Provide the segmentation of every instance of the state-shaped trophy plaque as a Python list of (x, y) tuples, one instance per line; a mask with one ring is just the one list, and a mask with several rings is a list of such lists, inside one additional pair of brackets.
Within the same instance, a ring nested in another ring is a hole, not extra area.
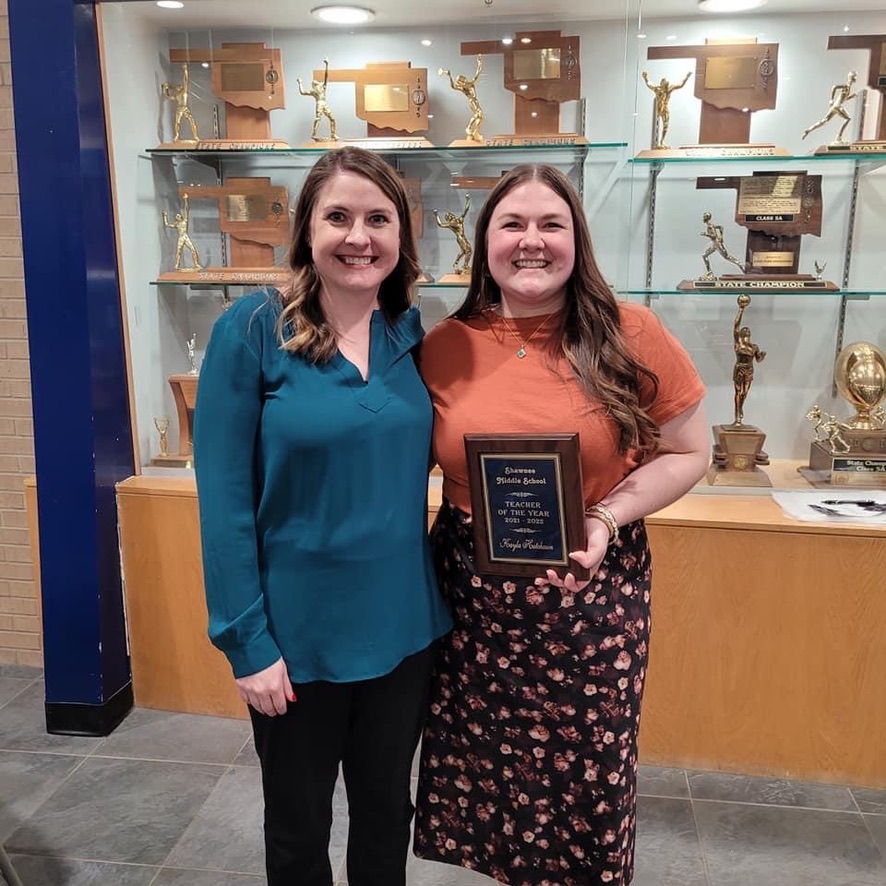
[[(821, 236), (823, 206), (820, 175), (811, 175), (803, 171), (765, 171), (746, 176), (699, 177), (695, 184), (698, 190), (731, 189), (738, 191), (734, 221), (748, 230), (744, 261), (738, 260), (724, 251), (722, 237), (716, 238), (718, 226), (710, 224), (710, 213), (705, 213), (706, 231), (701, 233), (713, 242), (704, 256), (706, 272), (697, 278), (683, 280), (677, 287), (685, 291), (719, 291), (728, 290), (766, 292), (797, 291), (836, 291), (838, 286), (822, 277), (824, 266), (815, 262), (815, 274), (800, 273), (800, 250), (802, 234)], [(717, 252), (745, 273), (719, 275), (711, 272), (707, 256)]]

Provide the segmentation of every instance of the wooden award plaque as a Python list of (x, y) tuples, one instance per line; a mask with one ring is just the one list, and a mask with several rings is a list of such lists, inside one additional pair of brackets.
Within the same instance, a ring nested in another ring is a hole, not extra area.
[(584, 508), (578, 433), (563, 433), (540, 436), (512, 434), (492, 435), (464, 435), (471, 499), (475, 544), (475, 562), (479, 573), (501, 575), (544, 576), (547, 569), (554, 569), (563, 577), (569, 571), (579, 580), (590, 578), (588, 571), (568, 557), (570, 551), (585, 550)]

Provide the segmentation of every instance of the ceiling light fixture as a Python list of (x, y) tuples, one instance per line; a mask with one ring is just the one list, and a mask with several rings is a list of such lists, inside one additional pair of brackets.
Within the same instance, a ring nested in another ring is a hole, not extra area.
[(184, 3), (179, 0), (157, 0), (156, 6), (168, 9), (180, 9), (184, 7)]
[(707, 12), (718, 13), (728, 13), (745, 11), (757, 8), (766, 4), (767, 0), (699, 0), (698, 4), (700, 10)]
[(326, 23), (351, 25), (356, 24), (364, 24), (371, 21), (375, 18), (375, 11), (365, 7), (339, 4), (335, 5), (320, 6), (311, 9), (311, 15)]

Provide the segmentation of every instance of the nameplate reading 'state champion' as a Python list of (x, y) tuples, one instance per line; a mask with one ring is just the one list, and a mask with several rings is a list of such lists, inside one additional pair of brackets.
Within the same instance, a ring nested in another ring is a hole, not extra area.
[(539, 436), (516, 434), (484, 435), (464, 435), (473, 517), (476, 565), (480, 573), (503, 575), (528, 575), (543, 577), (548, 568), (554, 569), (563, 577), (569, 571), (578, 579), (587, 578), (589, 573), (568, 557), (570, 551), (583, 550), (586, 546), (578, 433), (563, 433)]

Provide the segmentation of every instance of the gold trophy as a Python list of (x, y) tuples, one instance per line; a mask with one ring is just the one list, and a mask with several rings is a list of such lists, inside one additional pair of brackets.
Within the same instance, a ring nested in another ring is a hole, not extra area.
[[(318, 79), (312, 79), (310, 89), (304, 90), (301, 78), (297, 78), (299, 93), (303, 96), (313, 97), (315, 103), (315, 111), (311, 133), (311, 142), (337, 142), (337, 124), (327, 100), (327, 88), (329, 80), (329, 63), (328, 58), (323, 58), (324, 72), (322, 81)], [(329, 135), (326, 139), (319, 136), (319, 128), (323, 118), (328, 121)], [(310, 147), (310, 142), (303, 146)]]
[(751, 487), (771, 487), (769, 477), (757, 466), (769, 464), (769, 457), (762, 449), (766, 434), (756, 427), (744, 424), (744, 405), (754, 379), (754, 364), (764, 361), (767, 353), (751, 340), (751, 329), (741, 325), (745, 309), (750, 305), (751, 298), (743, 293), (737, 298), (738, 309), (733, 326), (735, 361), (733, 372), (734, 398), (734, 422), (728, 425), (720, 424), (712, 426), (714, 441), (712, 463), (708, 471), (707, 478), (709, 484)]
[(840, 393), (855, 409), (855, 415), (844, 422), (814, 405), (805, 416), (815, 423), (813, 440), (810, 450), (809, 467), (799, 469), (809, 481), (818, 486), (867, 486), (886, 487), (886, 412), (882, 405), (886, 397), (886, 355), (876, 346), (867, 342), (856, 342), (846, 346), (838, 357), (835, 368), (836, 385)]
[(170, 419), (153, 420), (161, 439), (161, 450), (159, 455), (151, 459), (151, 465), (156, 466), (193, 468), (193, 427), (199, 377), (196, 361), (196, 335), (192, 333), (190, 338), (186, 340), (187, 356), (190, 367), (188, 372), (171, 375), (168, 379), (176, 408), (179, 431), (178, 452), (168, 453), (167, 433)]
[(654, 125), (652, 151), (669, 150), (669, 146), (665, 142), (669, 126), (670, 115), (669, 110), (669, 103), (672, 93), (683, 87), (688, 81), (692, 73), (691, 71), (686, 74), (682, 81), (676, 84), (672, 84), (663, 76), (658, 84), (651, 84), (648, 78), (648, 72), (644, 70), (641, 74), (645, 84), (655, 94), (654, 105)]
[[(745, 176), (701, 176), (696, 179), (696, 188), (700, 190), (733, 189), (737, 192), (734, 222), (747, 230), (746, 244), (742, 258), (731, 255), (724, 243), (722, 226), (713, 222), (710, 212), (703, 213), (705, 228), (700, 234), (711, 242), (703, 255), (705, 273), (693, 280), (683, 280), (677, 288), (684, 291), (720, 291), (724, 290), (777, 292), (836, 291), (840, 287), (823, 278), (824, 265), (814, 262), (815, 274), (800, 273), (800, 256), (803, 235), (821, 236), (823, 211), (821, 175), (812, 175), (804, 171), (790, 172), (759, 171)], [(711, 267), (709, 259), (715, 253), (732, 264), (742, 273), (718, 274)]]
[(197, 124), (188, 106), (190, 86), (189, 64), (182, 63), (183, 78), (181, 84), (163, 83), (161, 88), (163, 97), (176, 103), (176, 107), (174, 119), (174, 125), (173, 144), (182, 142), (181, 134), (183, 121), (187, 121), (191, 129), (192, 136), (191, 140), (185, 140), (186, 144), (193, 144), (199, 140)]
[[(217, 186), (191, 185), (178, 185), (178, 191), (185, 209), (170, 222), (165, 211), (163, 215), (164, 223), (179, 232), (174, 269), (162, 272), (159, 277), (160, 282), (258, 285), (276, 285), (286, 281), (289, 273), (275, 264), (275, 248), (284, 248), (288, 240), (288, 222), (286, 214), (289, 201), (287, 187), (272, 184), (269, 177), (231, 177)], [(196, 250), (188, 232), (190, 200), (211, 200), (217, 207), (221, 235), (226, 236), (225, 251), (226, 265), (205, 267), (199, 262)], [(195, 267), (183, 267), (182, 256), (184, 250), (189, 250)]]
[[(774, 144), (751, 142), (751, 123), (754, 112), (772, 109), (776, 107), (778, 80), (778, 43), (757, 43), (756, 37), (726, 42), (708, 39), (703, 45), (672, 45), (647, 47), (647, 58), (651, 60), (695, 59), (694, 96), (701, 101), (698, 142), (673, 148), (657, 145), (638, 154), (640, 158), (683, 157), (741, 157), (789, 155), (789, 151)], [(656, 94), (656, 109), (674, 90), (668, 85), (670, 91), (664, 92), (646, 82)]]
[(438, 76), (448, 76), (451, 88), (464, 94), (468, 100), (471, 113), (471, 117), (465, 129), (466, 138), (453, 141), (450, 146), (479, 146), (484, 144), (485, 140), (480, 132), (480, 127), (484, 117), (483, 112), (476, 93), (476, 85), (482, 70), (482, 55), (478, 53), (476, 70), (471, 80), (461, 73), (453, 78), (450, 69), (438, 68)]
[(433, 214), (438, 227), (452, 231), (456, 239), (459, 251), (453, 263), (453, 270), (451, 274), (444, 275), (440, 278), (439, 283), (450, 283), (467, 284), (470, 279), (471, 270), (472, 248), (464, 230), (464, 225), (470, 206), (470, 195), (468, 192), (465, 196), (465, 206), (461, 215), (456, 215), (450, 211), (444, 211), (442, 219), (435, 208)]
[[(166, 209), (161, 212), (164, 225), (177, 231), (177, 239), (175, 257), (175, 272), (193, 272), (201, 270), (203, 267), (199, 260), (198, 254), (188, 230), (190, 209), (189, 204), (189, 195), (183, 194), (183, 210), (175, 215), (174, 220), (170, 223)], [(183, 265), (183, 253), (186, 248), (189, 252), (194, 266), (186, 269)]]
[(153, 422), (159, 435), (160, 457), (168, 457), (168, 430), (170, 422), (168, 417), (165, 416), (161, 417), (154, 417)]
[[(875, 110), (877, 103), (871, 108), (875, 123), (871, 129), (873, 138), (869, 139), (859, 138), (853, 141), (836, 141), (818, 148), (815, 153), (861, 154), (868, 153), (886, 152), (886, 34), (841, 34), (828, 37), (828, 49), (844, 49), (867, 52), (867, 70), (866, 85), (870, 90), (880, 93), (879, 110)], [(843, 116), (836, 113), (829, 116)], [(834, 96), (832, 92), (832, 106), (834, 101)], [(824, 123), (829, 119), (827, 114)], [(849, 101), (848, 97), (842, 101)]]
[[(354, 83), (355, 116), (366, 123), (366, 138), (346, 139), (345, 143), (360, 146), (372, 150), (401, 150), (433, 146), (425, 136), (429, 128), (428, 99), (428, 73), (426, 68), (413, 68), (410, 61), (382, 62), (369, 62), (363, 68), (345, 69), (330, 69), (324, 59), (325, 69), (313, 71), (313, 87), (321, 86), (324, 102), (326, 83)], [(330, 117), (333, 140), (336, 136), (334, 122)], [(318, 106), (318, 115), (315, 119), (315, 132), (320, 112)]]
[[(186, 120), (191, 125), (193, 139), (186, 142), (189, 150), (264, 150), (289, 147), (286, 142), (272, 138), (270, 132), (270, 111), (285, 108), (285, 89), (280, 50), (261, 43), (235, 42), (219, 46), (182, 48), (169, 50), (170, 63), (182, 65), (183, 81), (181, 85), (163, 84), (163, 96), (176, 103), (174, 142), (160, 144), (161, 149), (182, 150), (181, 123)], [(191, 96), (189, 66), (200, 65), (209, 69), (210, 87), (213, 95), (224, 102), (223, 138), (216, 131), (211, 138), (199, 137), (188, 103)]]
[(835, 139), (828, 145), (818, 149), (815, 153), (827, 153), (830, 147), (843, 148), (849, 144), (843, 136), (851, 120), (851, 118), (843, 105), (857, 98), (858, 93), (852, 91), (857, 75), (855, 71), (850, 71), (845, 82), (832, 87), (828, 111), (823, 117), (805, 129), (801, 138), (805, 140), (810, 133), (828, 124), (834, 117), (838, 117), (843, 121)]

